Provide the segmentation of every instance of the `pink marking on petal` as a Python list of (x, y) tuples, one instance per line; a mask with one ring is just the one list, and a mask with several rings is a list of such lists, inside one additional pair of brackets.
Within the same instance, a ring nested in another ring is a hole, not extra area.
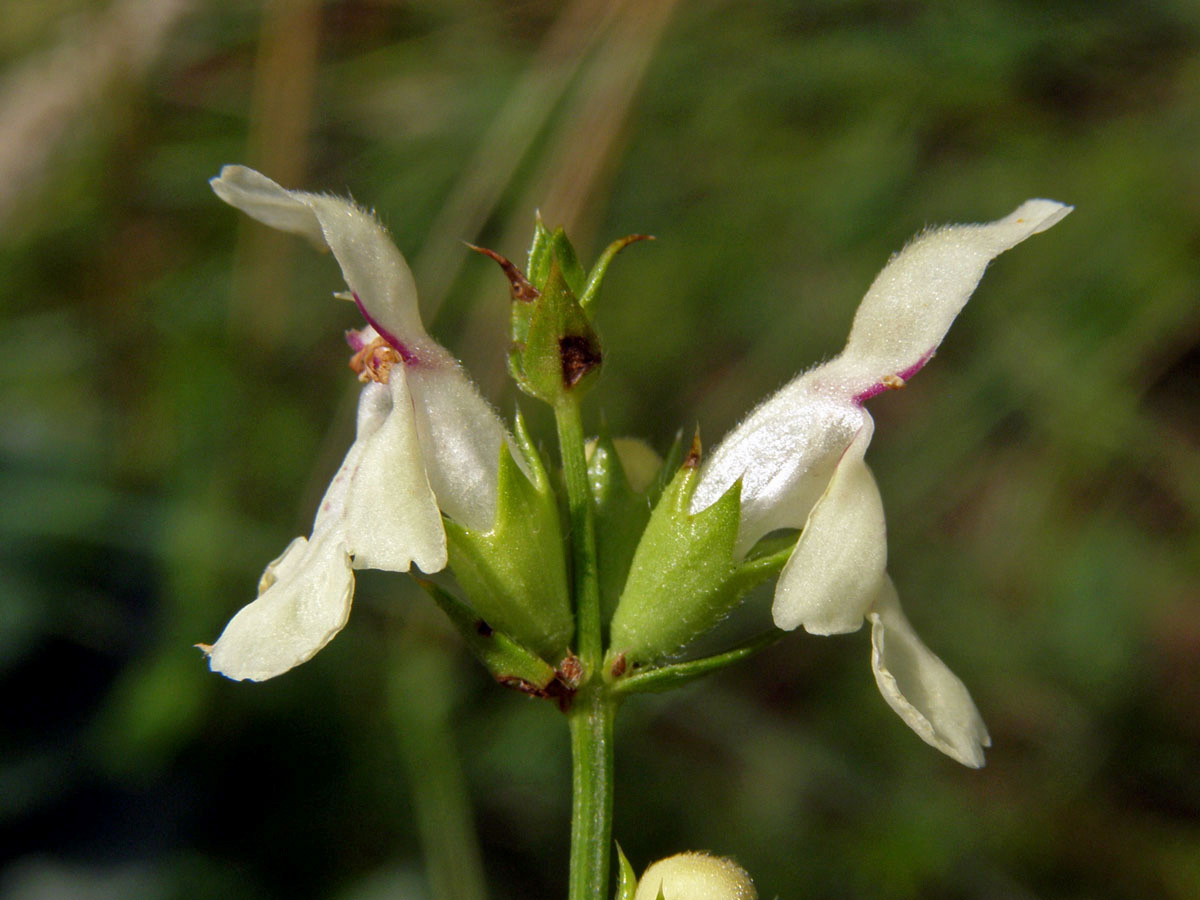
[[(894, 374), (893, 378), (898, 378), (902, 383), (906, 383), (914, 375), (924, 367), (933, 356), (936, 350), (936, 346), (923, 354), (916, 363)], [(901, 385), (890, 384), (886, 381), (883, 380), (869, 387), (852, 398), (854, 402), (861, 405), (864, 401)]]
[(365, 319), (378, 333), (382, 338), (398, 352), (405, 365), (416, 365), (421, 363), (421, 359), (406, 345), (381, 325), (367, 310), (356, 292), (352, 292), (353, 299)]
[(853, 397), (853, 401), (857, 404), (861, 404), (865, 401), (889, 389), (887, 385), (881, 382), (870, 387)]
[(906, 382), (914, 375), (923, 368), (934, 355), (936, 351), (936, 347), (926, 352), (918, 361), (908, 368), (896, 374), (900, 378)]
[(348, 345), (356, 352), (363, 350), (367, 343), (363, 338), (360, 330), (349, 329), (345, 333), (345, 339)]

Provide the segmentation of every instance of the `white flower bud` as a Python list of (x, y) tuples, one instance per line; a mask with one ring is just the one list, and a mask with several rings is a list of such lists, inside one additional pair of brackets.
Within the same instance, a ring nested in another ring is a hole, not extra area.
[(656, 862), (648, 866), (638, 884), (634, 900), (656, 900), (661, 895), (666, 900), (756, 900), (758, 894), (748, 873), (730, 859), (697, 852), (686, 852)]

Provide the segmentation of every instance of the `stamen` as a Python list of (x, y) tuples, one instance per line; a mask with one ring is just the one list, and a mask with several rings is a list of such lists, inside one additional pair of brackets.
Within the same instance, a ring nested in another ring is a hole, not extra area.
[(360, 382), (372, 381), (383, 384), (388, 384), (391, 367), (402, 362), (400, 354), (382, 337), (377, 337), (354, 353), (349, 362), (350, 368), (357, 373)]

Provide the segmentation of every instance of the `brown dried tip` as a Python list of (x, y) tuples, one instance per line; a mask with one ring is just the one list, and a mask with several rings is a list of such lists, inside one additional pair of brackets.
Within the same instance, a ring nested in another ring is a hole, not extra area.
[(682, 463), (682, 467), (692, 469), (698, 468), (701, 460), (701, 442), (698, 428), (697, 428), (687, 455)]
[(602, 356), (589, 339), (582, 336), (569, 335), (559, 339), (560, 360), (564, 385), (569, 389), (573, 387), (590, 371), (601, 364)]
[(630, 244), (641, 241), (653, 241), (657, 239), (654, 235), (644, 234), (632, 234), (618, 240), (619, 249), (623, 249)]
[(467, 243), (468, 248), (493, 260), (499, 264), (510, 283), (510, 292), (514, 301), (523, 302), (533, 302), (540, 296), (540, 292), (533, 286), (515, 264), (506, 258), (492, 250)]
[(497, 677), (497, 682), (505, 687), (510, 688), (534, 697), (545, 698), (553, 696), (547, 689), (541, 688), (534, 684), (526, 680), (516, 676), (503, 675)]
[(893, 374), (888, 374), (881, 377), (881, 383), (890, 389), (895, 390), (901, 389), (905, 387), (906, 383), (900, 376)]
[(613, 678), (618, 678), (622, 676), (626, 670), (627, 666), (626, 658), (624, 653), (619, 653), (613, 662), (610, 670)]

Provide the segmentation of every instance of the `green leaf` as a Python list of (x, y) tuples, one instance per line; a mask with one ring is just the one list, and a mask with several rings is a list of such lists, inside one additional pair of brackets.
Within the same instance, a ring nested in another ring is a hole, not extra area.
[(616, 851), (618, 868), (618, 878), (614, 900), (633, 900), (636, 892), (637, 880), (635, 872), (618, 843), (614, 841)]
[(740, 518), (740, 480), (708, 508), (692, 516), (688, 508), (698, 480), (699, 439), (656, 505), (634, 555), (626, 584), (612, 620), (610, 644), (613, 656), (623, 655), (626, 665), (652, 663), (676, 654), (693, 640), (713, 628), (728, 615), (750, 589), (779, 571), (788, 553), (740, 563), (734, 554)]
[(603, 669), (614, 683), (613, 690), (617, 696), (636, 693), (662, 692), (680, 687), (703, 676), (735, 664), (772, 645), (788, 633), (778, 629), (773, 630), (724, 653), (685, 662), (634, 670), (624, 669), (629, 674), (613, 675), (615, 659), (611, 652)]
[(515, 440), (529, 475), (520, 469), (507, 444), (502, 446), (499, 463), (497, 512), (490, 531), (471, 530), (448, 518), (444, 519), (450, 554), (450, 566), (476, 612), (493, 627), (504, 632), (547, 659), (560, 660), (575, 629), (568, 591), (563, 535), (557, 502), (542, 462), (518, 412), (515, 424)]
[(557, 674), (553, 666), (502, 631), (496, 629), (455, 596), (433, 582), (418, 578), (417, 582), (447, 615), (462, 637), (467, 648), (492, 674), (501, 683), (517, 687), (529, 693), (542, 693), (554, 680)]

